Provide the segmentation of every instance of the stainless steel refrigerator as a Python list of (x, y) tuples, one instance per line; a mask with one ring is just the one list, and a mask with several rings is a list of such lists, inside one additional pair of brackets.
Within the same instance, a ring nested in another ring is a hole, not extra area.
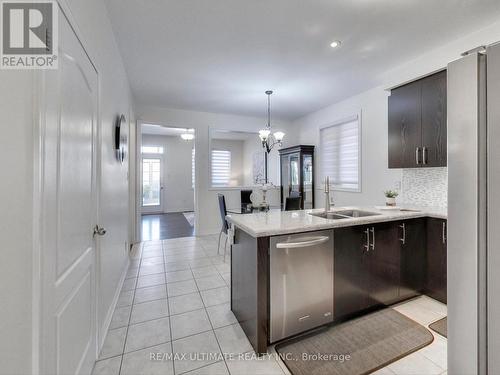
[(500, 374), (500, 45), (496, 44), (471, 53), (448, 65), (448, 203), (448, 374)]

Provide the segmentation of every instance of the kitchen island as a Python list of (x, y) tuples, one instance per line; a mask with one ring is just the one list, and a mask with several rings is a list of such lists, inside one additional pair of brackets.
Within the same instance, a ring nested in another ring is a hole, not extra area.
[(415, 296), (425, 291), (430, 279), (435, 285), (435, 277), (427, 277), (427, 247), (427, 220), (437, 220), (443, 223), (442, 236), (439, 240), (445, 243), (446, 231), (446, 209), (410, 207), (397, 211), (380, 210), (374, 207), (343, 207), (334, 209), (322, 217), (323, 210), (280, 211), (276, 210), (245, 215), (228, 215), (227, 219), (231, 224), (234, 235), (231, 262), (231, 308), (256, 352), (265, 353), (269, 344), (333, 321), (339, 321), (376, 307), (389, 305)]

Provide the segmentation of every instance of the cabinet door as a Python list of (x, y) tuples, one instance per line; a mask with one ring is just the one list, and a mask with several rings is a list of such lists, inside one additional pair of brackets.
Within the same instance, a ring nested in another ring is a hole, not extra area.
[(446, 288), (447, 280), (446, 267), (447, 263), (446, 248), (446, 220), (429, 218), (427, 221), (427, 250), (426, 273), (426, 284), (425, 291), (427, 295), (444, 303), (446, 303)]
[(368, 273), (367, 262), (367, 253), (364, 246), (367, 244), (367, 235), (363, 231), (367, 229), (363, 227), (347, 227), (334, 230), (334, 315), (335, 319), (349, 315), (362, 310), (367, 307), (367, 277)]
[(402, 300), (413, 297), (420, 294), (424, 287), (425, 279), (426, 240), (425, 223), (425, 219), (416, 219), (414, 220), (409, 220), (399, 223), (401, 251), (401, 272), (399, 294), (399, 299)]
[(422, 158), (423, 166), (428, 167), (438, 167), (447, 165), (447, 79), (446, 70), (425, 78), (421, 80), (422, 90), (422, 153)]
[(370, 250), (368, 253), (369, 273), (368, 292), (368, 306), (381, 305), (388, 305), (395, 302), (398, 298), (400, 271), (400, 249), (397, 223), (391, 222), (370, 226), (370, 233), (371, 237)]
[(389, 99), (388, 130), (388, 160), (389, 168), (411, 168), (420, 166), (422, 156), (420, 151), (417, 156), (417, 151), (421, 150), (422, 139), (421, 138), (421, 82), (417, 81), (393, 90)]

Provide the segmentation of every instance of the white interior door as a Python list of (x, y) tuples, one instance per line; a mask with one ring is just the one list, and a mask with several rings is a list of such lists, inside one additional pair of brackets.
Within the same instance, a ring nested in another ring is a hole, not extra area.
[(42, 104), (40, 113), (42, 129), (42, 154), (41, 262), (42, 270), (40, 365), (43, 374), (89, 374), (97, 355), (96, 334), (96, 243), (92, 236), (97, 217), (96, 180), (96, 142), (98, 99), (98, 77), (95, 69), (63, 13), (59, 11), (59, 70), (45, 71), (42, 81)]
[(142, 213), (146, 214), (161, 213), (163, 212), (163, 203), (164, 199), (163, 188), (163, 161), (161, 156), (144, 154), (143, 153), (142, 160), (141, 195)]

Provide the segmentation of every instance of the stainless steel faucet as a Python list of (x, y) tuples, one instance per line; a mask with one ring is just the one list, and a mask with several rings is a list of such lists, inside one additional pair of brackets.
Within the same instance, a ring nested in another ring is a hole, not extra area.
[(333, 204), (330, 203), (330, 189), (329, 176), (326, 176), (325, 179), (325, 185), (324, 189), (325, 197), (325, 211), (326, 213), (330, 211), (330, 209)]

